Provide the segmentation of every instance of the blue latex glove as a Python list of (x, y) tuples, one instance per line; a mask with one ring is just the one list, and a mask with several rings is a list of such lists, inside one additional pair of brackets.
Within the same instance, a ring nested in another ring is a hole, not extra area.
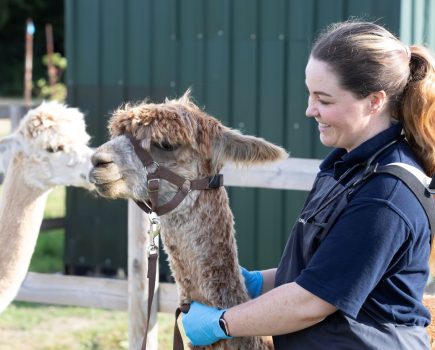
[(257, 297), (261, 294), (263, 285), (263, 276), (261, 272), (259, 271), (249, 271), (243, 267), (240, 267), (241, 271), (242, 274), (245, 280), (245, 285), (247, 289), (248, 293), (253, 299)]
[(226, 310), (208, 306), (194, 301), (190, 306), (189, 312), (185, 314), (182, 314), (182, 322), (186, 334), (193, 346), (204, 346), (209, 345), (221, 339), (229, 339), (233, 337), (226, 336), (219, 324), (219, 320), (221, 316)]

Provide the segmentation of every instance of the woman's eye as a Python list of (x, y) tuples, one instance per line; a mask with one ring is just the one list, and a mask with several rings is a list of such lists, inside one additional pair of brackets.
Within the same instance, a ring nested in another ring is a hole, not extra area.
[(331, 102), (322, 101), (324, 100), (319, 100), (319, 103), (323, 105), (329, 105), (330, 103)]

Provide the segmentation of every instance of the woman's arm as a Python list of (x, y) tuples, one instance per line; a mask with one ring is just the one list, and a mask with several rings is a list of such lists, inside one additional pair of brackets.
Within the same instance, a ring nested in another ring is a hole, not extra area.
[[(284, 334), (300, 330), (316, 324), (337, 310), (334, 306), (324, 301), (293, 282), (273, 289), (257, 298), (231, 308), (226, 311), (224, 317), (228, 325), (229, 331), (231, 336), (267, 335), (275, 335)], [(272, 275), (275, 276), (272, 272), (267, 272), (272, 270), (263, 271), (265, 278), (265, 282), (264, 287), (270, 285)]]
[(263, 278), (262, 294), (264, 294), (273, 289), (275, 285), (275, 277), (277, 269), (275, 268), (272, 269), (264, 270), (261, 271)]

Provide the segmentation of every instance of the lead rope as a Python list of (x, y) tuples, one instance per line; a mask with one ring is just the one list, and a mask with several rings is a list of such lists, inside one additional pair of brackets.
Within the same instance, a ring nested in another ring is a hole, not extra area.
[(184, 345), (180, 330), (179, 329), (177, 321), (180, 314), (182, 313), (186, 313), (188, 312), (190, 308), (190, 304), (182, 304), (181, 306), (176, 309), (175, 316), (174, 332), (173, 337), (173, 350), (184, 350)]
[[(148, 259), (148, 270), (147, 274), (148, 282), (148, 292), (147, 321), (144, 335), (141, 350), (146, 350), (147, 344), (147, 338), (152, 304), (154, 296), (157, 269), (157, 265), (159, 254), (159, 248), (155, 243), (155, 239), (160, 233), (160, 220), (156, 217), (150, 218), (150, 226), (148, 233), (150, 236), (150, 244), (147, 251)], [(173, 350), (184, 350), (184, 345), (177, 321), (178, 317), (181, 312), (186, 313), (189, 311), (190, 304), (184, 304), (177, 308), (175, 315), (175, 320), (173, 342)]]
[(158, 247), (155, 243), (155, 238), (159, 235), (160, 231), (160, 222), (158, 218), (155, 217), (151, 218), (150, 216), (150, 226), (148, 230), (148, 234), (150, 235), (150, 244), (147, 250), (148, 260), (148, 270), (147, 274), (148, 282), (148, 306), (147, 321), (143, 340), (141, 350), (146, 350), (147, 337), (148, 333), (149, 324), (151, 313), (151, 309), (154, 296), (156, 276), (157, 270), (157, 264), (159, 253)]

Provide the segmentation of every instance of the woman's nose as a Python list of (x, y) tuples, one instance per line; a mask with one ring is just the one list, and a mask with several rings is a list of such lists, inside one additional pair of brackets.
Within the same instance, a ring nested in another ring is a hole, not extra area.
[(315, 117), (317, 114), (317, 112), (314, 105), (313, 104), (309, 98), (305, 114), (306, 114), (307, 117)]

